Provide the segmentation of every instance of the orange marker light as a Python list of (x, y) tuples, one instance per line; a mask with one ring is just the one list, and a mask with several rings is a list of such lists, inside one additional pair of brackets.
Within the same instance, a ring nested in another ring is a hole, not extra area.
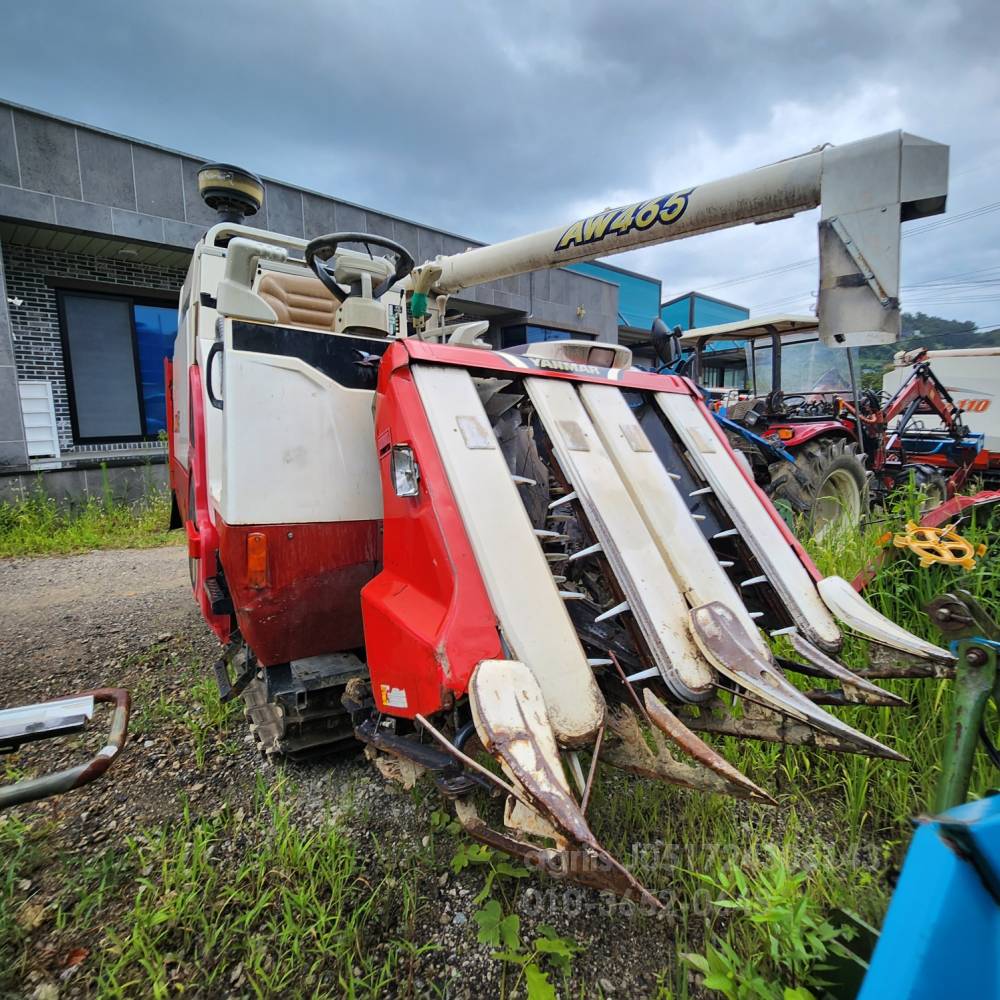
[(264, 589), (267, 585), (267, 539), (265, 534), (258, 532), (252, 532), (247, 537), (247, 577), (248, 585), (254, 589)]
[(782, 428), (778, 430), (778, 437), (782, 440), (788, 440), (792, 438), (794, 434), (793, 430), (786, 428)]

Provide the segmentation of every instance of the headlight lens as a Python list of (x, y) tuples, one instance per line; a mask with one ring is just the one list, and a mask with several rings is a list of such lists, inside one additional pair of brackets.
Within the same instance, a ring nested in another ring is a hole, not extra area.
[(392, 450), (391, 461), (391, 467), (393, 484), (396, 495), (400, 497), (410, 497), (419, 495), (419, 469), (412, 450), (409, 445), (395, 445)]

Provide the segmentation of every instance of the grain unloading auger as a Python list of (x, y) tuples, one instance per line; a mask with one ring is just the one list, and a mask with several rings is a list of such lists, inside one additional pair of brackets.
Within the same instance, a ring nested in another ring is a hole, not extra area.
[[(690, 381), (634, 370), (626, 347), (587, 341), (546, 342), (497, 352), (480, 340), (486, 322), (447, 322), (447, 295), (479, 282), (749, 222), (770, 221), (821, 204), (821, 335), (835, 343), (879, 342), (897, 337), (899, 221), (943, 211), (947, 149), (895, 132), (607, 212), (543, 233), (427, 262), (416, 268), (405, 249), (381, 236), (342, 232), (307, 242), (224, 221), (198, 244), (184, 291), (171, 383), (171, 480), (189, 536), (193, 587), (207, 619), (227, 647), (216, 671), (226, 698), (242, 691), (264, 752), (301, 754), (357, 739), (396, 758), (401, 771), (429, 770), (473, 836), (584, 884), (642, 896), (645, 890), (595, 841), (585, 818), (598, 760), (652, 778), (763, 801), (772, 799), (696, 734), (706, 731), (893, 758), (896, 752), (835, 718), (817, 702), (887, 704), (900, 700), (837, 662), (841, 623), (930, 674), (946, 668), (952, 657), (879, 616), (841, 578), (822, 578), (739, 462)], [(218, 166), (202, 174), (209, 201), (229, 211), (254, 209), (254, 178)], [(505, 833), (490, 828), (477, 814), (472, 795), (483, 788), (505, 794)], [(785, 679), (783, 667), (838, 681), (840, 690), (805, 694)], [(768, 637), (786, 634), (799, 660), (775, 659)], [(499, 763), (501, 777), (474, 759), (473, 738)], [(746, 704), (738, 718), (725, 707), (733, 696)], [(592, 752), (586, 774), (578, 752)]]

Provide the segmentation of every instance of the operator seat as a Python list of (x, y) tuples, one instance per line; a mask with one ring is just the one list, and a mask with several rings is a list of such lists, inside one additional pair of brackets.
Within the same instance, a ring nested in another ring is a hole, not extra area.
[(754, 409), (764, 402), (764, 397), (750, 397), (752, 398), (737, 401), (728, 405), (726, 411), (726, 415), (728, 418), (738, 422), (744, 419), (750, 411)]
[(336, 312), (338, 304), (332, 295), (318, 279), (310, 274), (294, 274), (277, 271), (266, 271), (261, 278), (256, 292), (274, 309), (279, 324), (285, 326), (317, 328), (333, 332)]

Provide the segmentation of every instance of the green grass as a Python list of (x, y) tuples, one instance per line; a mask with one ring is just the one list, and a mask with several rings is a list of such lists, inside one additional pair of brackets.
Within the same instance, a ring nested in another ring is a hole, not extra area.
[(39, 859), (39, 851), (30, 825), (15, 814), (0, 815), (0, 996), (18, 984), (18, 971), (23, 963), (28, 933), (23, 923), (25, 892), (22, 888)]
[(72, 506), (59, 505), (38, 486), (26, 500), (0, 503), (0, 557), (66, 554), (97, 549), (126, 548), (142, 548), (182, 543), (182, 532), (169, 530), (170, 499), (168, 492), (152, 490), (142, 501), (130, 504), (114, 500), (107, 489), (101, 498), (91, 497)]
[(294, 823), (278, 789), (262, 790), (253, 822), (264, 836), (225, 864), (219, 858), (224, 843), (242, 840), (239, 819), (227, 810), (217, 818), (196, 818), (187, 808), (174, 826), (128, 842), (128, 858), (140, 874), (134, 900), (123, 922), (109, 934), (111, 943), (97, 978), (99, 994), (106, 997), (170, 996), (178, 983), (191, 984), (211, 996), (233, 988), (256, 995), (371, 996), (389, 984), (405, 947), (401, 945), (380, 960), (365, 947), (366, 932), (381, 904), (379, 886), (368, 883), (351, 842), (332, 824), (304, 833)]
[[(206, 672), (206, 664), (187, 651), (169, 653), (169, 669), (181, 687), (184, 696), (179, 696), (176, 691), (155, 690), (155, 684), (147, 678), (141, 681), (132, 689), (134, 708), (130, 723), (131, 738), (134, 742), (155, 734), (163, 726), (175, 726), (186, 730), (191, 739), (195, 765), (200, 771), (205, 766), (207, 755), (213, 751), (232, 752), (239, 748), (244, 714), (242, 699), (222, 702), (214, 676)], [(158, 643), (130, 657), (127, 666), (160, 661), (167, 654), (164, 646)]]
[[(879, 926), (910, 837), (910, 819), (927, 810), (937, 780), (950, 700), (950, 682), (937, 680), (879, 682), (910, 699), (908, 707), (835, 709), (839, 717), (910, 756), (905, 764), (729, 738), (714, 741), (730, 761), (780, 800), (776, 809), (645, 781), (601, 765), (587, 817), (598, 839), (668, 904), (663, 919), (617, 907), (609, 918), (618, 934), (651, 942), (645, 966), (658, 977), (658, 1000), (691, 997), (690, 972), (706, 973), (709, 996), (803, 998), (818, 990), (825, 958), (839, 946), (832, 911), (844, 907)], [(86, 861), (62, 861), (66, 884), (55, 906), (54, 928), (73, 942), (81, 932), (102, 937), (81, 972), (94, 996), (121, 997), (186, 993), (368, 997), (386, 993), (413, 995), (412, 978), (429, 922), (439, 916), (428, 899), (451, 858), (469, 858), (468, 845), (447, 841), (456, 830), (444, 811), (433, 812), (423, 853), (404, 836), (370, 846), (333, 823), (300, 829), (281, 788), (258, 786), (254, 808), (199, 816), (188, 808), (174, 821)], [(876, 607), (918, 635), (941, 642), (921, 607), (932, 597), (961, 585), (995, 612), (1000, 606), (1000, 566), (993, 550), (971, 572), (950, 566), (920, 569), (913, 554), (892, 550), (866, 595)], [(31, 893), (17, 888), (38, 866), (45, 833), (9, 816), (0, 818), (0, 992), (23, 971), (28, 935), (18, 918)], [(197, 767), (239, 733), (238, 708), (220, 703), (214, 684), (202, 673), (191, 676), (185, 699), (138, 697), (135, 732), (174, 726), (190, 734)], [(467, 863), (486, 893), (470, 904), (469, 948), (477, 936), (500, 934), (526, 889), (574, 893), (562, 884), (503, 873), (500, 855)], [(909, 498), (863, 531), (807, 545), (823, 571), (850, 578), (880, 553), (879, 536), (903, 528), (914, 498)], [(545, 972), (559, 996), (598, 996), (596, 985), (574, 978), (587, 955), (576, 955), (573, 978), (542, 961), (536, 930), (525, 925), (504, 963), (504, 995), (526, 988), (529, 964)], [(542, 912), (566, 938), (547, 938), (542, 946), (570, 948), (579, 928), (569, 907), (565, 913)], [(970, 792), (979, 797), (998, 779), (979, 753)], [(842, 659), (856, 668), (866, 664), (866, 644), (849, 638)], [(432, 790), (422, 784), (411, 792), (416, 809), (441, 809)], [(997, 538), (987, 525), (975, 524), (962, 531), (973, 543)], [(182, 675), (190, 668), (184, 651), (175, 666)]]
[[(202, 817), (187, 805), (167, 827), (144, 830), (96, 857), (48, 859), (61, 865), (60, 892), (50, 906), (53, 928), (67, 941), (89, 945), (89, 955), (79, 978), (88, 980), (88, 994), (104, 998), (167, 997), (183, 992), (206, 996), (378, 997), (391, 986), (408, 980), (410, 962), (429, 947), (412, 944), (408, 934), (418, 924), (412, 915), (418, 901), (407, 872), (373, 875), (359, 855), (357, 842), (331, 821), (304, 830), (296, 820), (283, 782), (268, 787), (260, 778), (250, 810), (226, 808)], [(31, 827), (10, 815), (0, 821), (0, 993), (15, 986), (28, 967), (27, 934), (18, 919), (32, 894), (17, 887), (39, 857)]]

